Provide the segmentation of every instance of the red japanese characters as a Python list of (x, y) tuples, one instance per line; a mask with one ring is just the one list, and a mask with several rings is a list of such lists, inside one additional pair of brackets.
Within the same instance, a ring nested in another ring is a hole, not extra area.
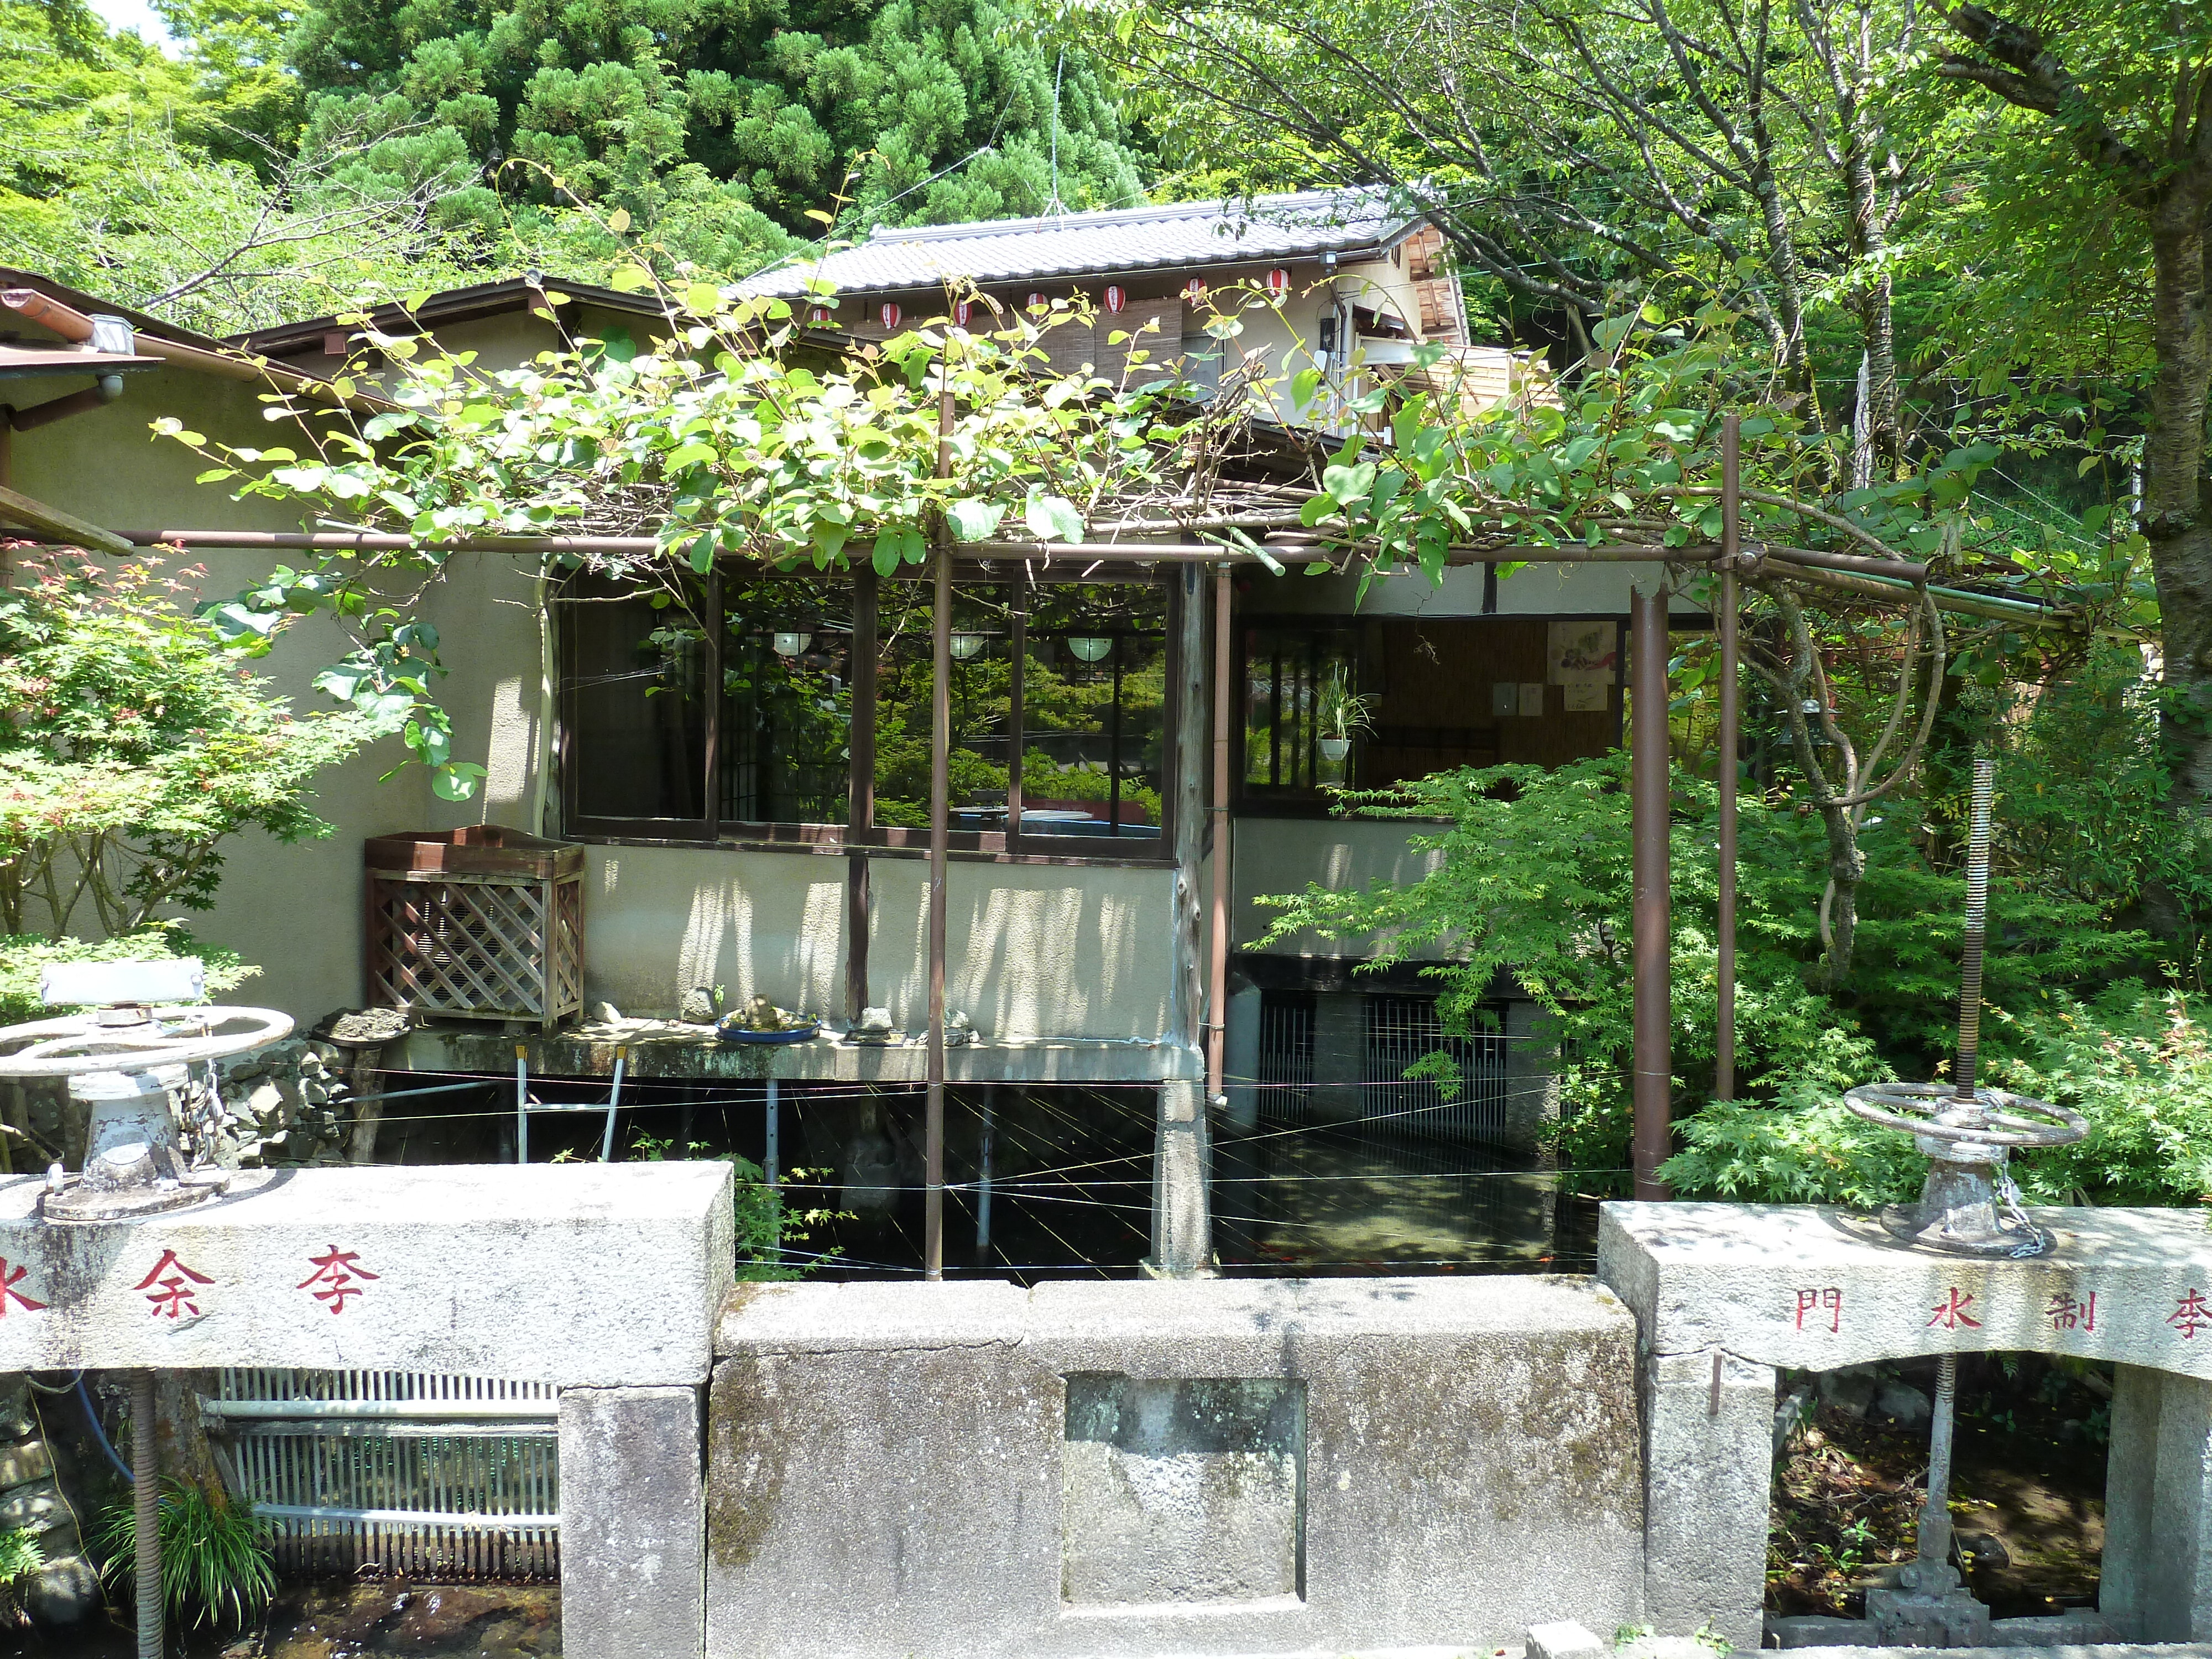
[(135, 1288), (146, 1293), (153, 1317), (175, 1319), (185, 1314), (198, 1317), (202, 1311), (197, 1303), (198, 1288), (213, 1284), (213, 1279), (185, 1265), (173, 1249), (165, 1249), (153, 1269)]
[(1982, 1322), (1966, 1310), (1976, 1299), (1973, 1295), (1952, 1287), (1944, 1300), (1936, 1304), (1927, 1322), (1929, 1328), (1940, 1325), (1948, 1329), (1966, 1328), (1979, 1328)]
[(342, 1251), (331, 1244), (324, 1255), (308, 1258), (317, 1270), (295, 1288), (307, 1290), (318, 1299), (325, 1303), (334, 1316), (343, 1312), (349, 1297), (357, 1297), (365, 1293), (360, 1280), (375, 1280), (381, 1276), (362, 1267), (357, 1251)]
[(1801, 1331), (1806, 1329), (1808, 1315), (1814, 1318), (1814, 1328), (1818, 1329), (1824, 1315), (1831, 1334), (1839, 1332), (1843, 1296), (1841, 1286), (1801, 1288), (1796, 1291), (1796, 1328)]
[(19, 1266), (11, 1267), (4, 1257), (0, 1257), (0, 1317), (4, 1317), (11, 1302), (27, 1310), (43, 1310), (48, 1304), (34, 1300), (16, 1288), (27, 1274), (28, 1267)]

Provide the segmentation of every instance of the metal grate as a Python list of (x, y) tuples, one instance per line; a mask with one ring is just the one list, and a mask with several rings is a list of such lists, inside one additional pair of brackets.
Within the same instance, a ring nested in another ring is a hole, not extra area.
[[(1500, 1035), (1448, 1036), (1443, 1030), (1433, 998), (1370, 994), (1365, 1006), (1367, 1075), (1376, 1085), (1365, 1091), (1365, 1114), (1376, 1128), (1400, 1134), (1457, 1140), (1495, 1140), (1506, 1133), (1508, 1096), (1505, 1039)], [(1448, 1098), (1445, 1086), (1434, 1080), (1405, 1079), (1407, 1070), (1422, 1058), (1442, 1051), (1456, 1063), (1460, 1079)]]
[(234, 1495), (270, 1521), (279, 1567), (307, 1573), (351, 1574), (366, 1566), (421, 1578), (558, 1578), (557, 1395), (548, 1384), (428, 1373), (233, 1369), (218, 1373), (218, 1395), (201, 1402), (220, 1446), (227, 1445), (224, 1475)]
[(1311, 993), (1267, 990), (1261, 993), (1258, 1071), (1260, 1116), (1280, 1123), (1302, 1124), (1310, 1121), (1315, 1072), (1315, 1002)]

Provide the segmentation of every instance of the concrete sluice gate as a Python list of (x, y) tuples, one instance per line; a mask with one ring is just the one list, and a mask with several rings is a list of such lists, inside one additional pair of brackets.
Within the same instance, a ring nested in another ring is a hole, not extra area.
[[(1563, 1277), (733, 1285), (732, 1194), (726, 1165), (672, 1163), (254, 1172), (191, 1210), (59, 1227), (39, 1218), (40, 1180), (0, 1179), (0, 1370), (262, 1370), (263, 1384), (230, 1391), (241, 1407), (272, 1399), (274, 1373), (436, 1374), (507, 1379), (501, 1435), (550, 1428), (556, 1465), (515, 1491), (556, 1503), (563, 1651), (573, 1659), (952, 1659), (1519, 1652), (1532, 1629), (1634, 1627), (1759, 1646), (1777, 1370), (1961, 1352), (2043, 1351), (2117, 1363), (2100, 1618), (2130, 1642), (2212, 1638), (2212, 1243), (2197, 1218), (2166, 1212), (2039, 1211), (2057, 1247), (2035, 1261), (1963, 1260), (1888, 1243), (1869, 1219), (1827, 1210), (1681, 1204), (1607, 1206), (1596, 1278)], [(2071, 1634), (1996, 1621), (1988, 1639), (2063, 1641)]]

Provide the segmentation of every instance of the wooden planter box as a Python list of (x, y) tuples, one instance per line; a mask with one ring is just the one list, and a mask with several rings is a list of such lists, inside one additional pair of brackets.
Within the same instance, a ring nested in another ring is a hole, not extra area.
[(537, 1021), (545, 1031), (583, 1010), (583, 849), (498, 826), (478, 826), (447, 832), (413, 832), (368, 839), (363, 845), (368, 881), (367, 975), (368, 1002), (431, 1017)]

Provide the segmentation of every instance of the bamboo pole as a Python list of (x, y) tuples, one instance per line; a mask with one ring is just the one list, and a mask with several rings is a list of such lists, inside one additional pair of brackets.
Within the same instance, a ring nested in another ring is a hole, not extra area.
[(1735, 562), (1740, 553), (1740, 417), (1732, 412), (1724, 416), (1722, 435), (1723, 480), (1723, 521), (1717, 623), (1721, 661), (1718, 797), (1719, 828), (1717, 946), (1717, 1013), (1714, 1097), (1721, 1102), (1735, 1099), (1735, 919), (1738, 871), (1737, 778), (1740, 744), (1739, 591)]

